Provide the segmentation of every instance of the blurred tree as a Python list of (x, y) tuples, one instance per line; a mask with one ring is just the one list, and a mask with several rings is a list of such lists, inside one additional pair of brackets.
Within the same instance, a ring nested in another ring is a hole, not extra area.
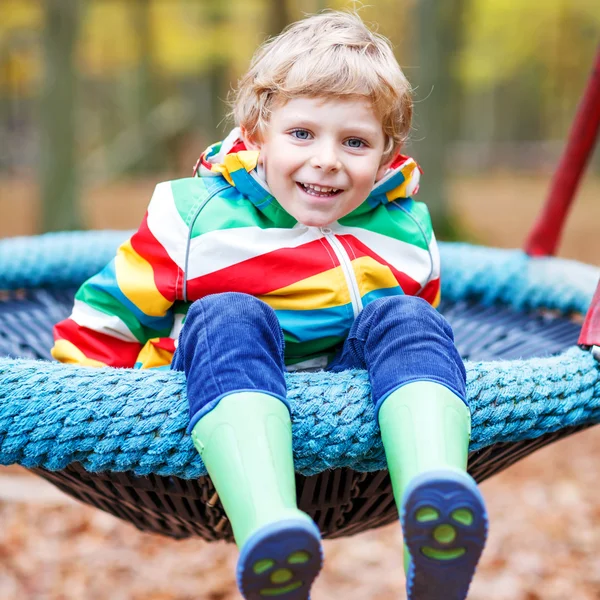
[(43, 32), (43, 42), (45, 62), (45, 69), (40, 102), (42, 227), (43, 231), (80, 229), (82, 224), (77, 200), (77, 169), (75, 144), (76, 78), (74, 66), (74, 48), (78, 31), (80, 2), (66, 2), (62, 0), (45, 0), (45, 26)]
[(436, 230), (441, 237), (454, 237), (454, 228), (449, 211), (447, 193), (447, 166), (450, 143), (456, 130), (456, 119), (460, 91), (456, 71), (455, 58), (462, 39), (462, 25), (467, 0), (447, 0), (443, 3), (436, 0), (418, 0), (416, 6), (416, 25), (415, 36), (416, 62), (419, 67), (412, 78), (412, 83), (415, 89), (415, 119), (414, 123), (415, 157), (425, 172), (421, 193), (428, 205)]
[(154, 46), (153, 23), (151, 16), (151, 8), (152, 0), (135, 0), (131, 4), (134, 22), (138, 33), (140, 50), (137, 83), (137, 122), (140, 138), (140, 143), (143, 149), (137, 168), (141, 171), (150, 171), (158, 169), (164, 160), (164, 146), (159, 138), (152, 136), (150, 129), (151, 125), (150, 114), (158, 103), (153, 57)]
[(282, 31), (290, 22), (290, 17), (286, 1), (284, 0), (267, 0), (268, 4), (267, 9), (268, 13), (268, 34), (272, 36), (276, 35)]
[[(537, 0), (480, 0), (470, 3), (466, 15), (464, 32), (465, 42), (461, 47), (460, 74), (466, 93), (483, 97), (493, 96), (492, 118), (498, 121), (493, 128), (496, 136), (510, 137), (514, 133), (520, 139), (558, 139), (566, 135), (574, 110), (586, 81), (600, 35), (600, 12), (598, 0), (548, 0), (542, 3)], [(464, 117), (472, 122), (467, 128), (469, 132), (476, 132), (486, 109), (480, 101), (478, 111), (472, 101)]]
[[(230, 60), (226, 54), (214, 48), (211, 52), (211, 58), (208, 69), (207, 78), (211, 101), (210, 118), (209, 123), (215, 128), (221, 123), (227, 114), (227, 107), (226, 100), (228, 96), (230, 87), (229, 64)], [(209, 26), (213, 34), (213, 43), (223, 44), (223, 40), (219, 40), (215, 32), (222, 31), (231, 13), (231, 6), (227, 3), (220, 0), (206, 0), (206, 8)]]

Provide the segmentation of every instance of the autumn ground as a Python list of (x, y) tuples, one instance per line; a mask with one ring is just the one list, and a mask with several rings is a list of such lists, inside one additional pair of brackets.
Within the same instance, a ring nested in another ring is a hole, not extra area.
[[(195, 540), (178, 542), (140, 533), (131, 526), (97, 510), (72, 502), (49, 486), (17, 467), (0, 469), (0, 600), (105, 600), (238, 600), (233, 577), (236, 554), (234, 547)], [(599, 600), (600, 592), (600, 426), (546, 448), (481, 485), (490, 513), (491, 535), (470, 593), (471, 600)], [(326, 566), (314, 589), (314, 600), (390, 600), (404, 597), (399, 528), (394, 525), (354, 537), (325, 543)], [(545, 178), (508, 175), (458, 181), (453, 184), (452, 205), (471, 240), (504, 247), (519, 246), (542, 201), (547, 182)], [(87, 193), (85, 205), (88, 222), (93, 227), (132, 228), (138, 223), (152, 188), (152, 181), (117, 185)], [(597, 242), (600, 219), (600, 180), (587, 180), (570, 219), (560, 255), (600, 265), (600, 246)], [(33, 233), (35, 208), (33, 185), (0, 181), (0, 236)]]

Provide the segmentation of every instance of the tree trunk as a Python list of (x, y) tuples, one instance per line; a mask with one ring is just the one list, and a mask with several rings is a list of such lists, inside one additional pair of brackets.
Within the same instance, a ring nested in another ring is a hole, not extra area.
[(138, 171), (147, 172), (160, 169), (166, 159), (164, 146), (159, 139), (152, 135), (149, 129), (149, 118), (153, 108), (158, 104), (152, 53), (153, 51), (152, 26), (150, 8), (150, 0), (135, 0), (133, 7), (136, 26), (140, 40), (140, 60), (138, 70), (137, 93), (137, 120), (141, 137), (140, 142), (143, 148), (143, 155), (137, 166)]
[(447, 183), (447, 157), (450, 143), (456, 133), (457, 110), (459, 90), (458, 81), (455, 75), (455, 58), (460, 45), (465, 0), (418, 0), (416, 7), (417, 26), (416, 31), (417, 68), (411, 82), (416, 89), (415, 98), (414, 143), (416, 159), (422, 167), (424, 172), (421, 195), (429, 207), (435, 228), (441, 233), (450, 232), (454, 228), (450, 222)]
[[(230, 61), (221, 54), (218, 54), (211, 57), (211, 63), (206, 75), (206, 81), (209, 91), (211, 100), (210, 111), (210, 122), (212, 130), (209, 141), (214, 142), (214, 130), (217, 129), (220, 136), (223, 121), (228, 112), (227, 101), (230, 85), (230, 80), (229, 71)], [(212, 29), (221, 27), (228, 21), (232, 9), (229, 3), (223, 2), (220, 0), (207, 0), (205, 8), (207, 14), (209, 25)]]
[(76, 76), (74, 66), (74, 49), (78, 30), (79, 2), (68, 2), (64, 0), (45, 0), (45, 20), (44, 35), (45, 75), (42, 89), (40, 106), (41, 136), (41, 166), (42, 231), (52, 231), (66, 229), (80, 229), (82, 225), (77, 197), (76, 132)]
[(280, 33), (290, 22), (290, 18), (286, 0), (268, 0), (268, 33), (270, 36), (274, 36)]

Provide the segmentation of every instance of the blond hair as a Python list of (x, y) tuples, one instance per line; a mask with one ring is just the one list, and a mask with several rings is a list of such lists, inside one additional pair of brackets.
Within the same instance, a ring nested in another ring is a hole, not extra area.
[(357, 14), (350, 12), (327, 11), (292, 24), (276, 37), (265, 42), (255, 53), (248, 71), (240, 80), (232, 101), (232, 111), (236, 124), (244, 127), (250, 138), (260, 138), (269, 120), (271, 110), (293, 98), (302, 97), (364, 97), (370, 100), (381, 121), (386, 140), (384, 159), (388, 159), (407, 140), (412, 116), (411, 88), (394, 56), (390, 43), (384, 36), (370, 31)]

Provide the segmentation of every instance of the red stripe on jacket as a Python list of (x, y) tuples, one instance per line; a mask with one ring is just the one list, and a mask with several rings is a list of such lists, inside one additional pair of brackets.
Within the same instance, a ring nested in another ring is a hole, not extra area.
[(135, 363), (142, 346), (140, 343), (124, 341), (79, 325), (73, 320), (69, 318), (58, 323), (54, 328), (54, 336), (55, 340), (64, 339), (75, 345), (87, 358), (92, 359), (113, 367), (132, 367)]
[(339, 262), (333, 251), (319, 239), (297, 247), (279, 249), (248, 259), (206, 275), (188, 280), (188, 297), (200, 298), (210, 294), (226, 292), (241, 292), (254, 295), (263, 295), (339, 266)]
[(149, 228), (148, 223), (148, 214), (147, 212), (139, 229), (132, 237), (130, 241), (134, 250), (151, 265), (154, 275), (154, 282), (159, 292), (169, 301), (174, 302), (177, 298), (178, 293), (181, 298), (183, 294), (182, 289), (176, 289), (183, 286), (183, 270), (173, 261), (160, 242), (158, 241)]

